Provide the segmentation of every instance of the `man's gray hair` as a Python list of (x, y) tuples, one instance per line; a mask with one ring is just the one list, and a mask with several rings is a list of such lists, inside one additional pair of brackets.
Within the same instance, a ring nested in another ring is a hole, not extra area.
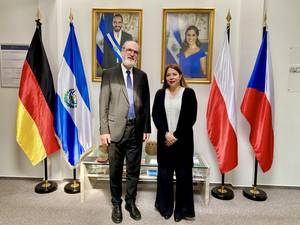
[(133, 42), (134, 43), (137, 45), (138, 49), (140, 48), (139, 43), (138, 45), (137, 41), (131, 40), (127, 40), (127, 42), (126, 40), (122, 46), (122, 49), (125, 49), (128, 44)]

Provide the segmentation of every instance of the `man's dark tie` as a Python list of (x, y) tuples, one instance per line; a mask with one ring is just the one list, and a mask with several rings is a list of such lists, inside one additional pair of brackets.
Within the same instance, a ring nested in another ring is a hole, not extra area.
[(128, 115), (128, 119), (134, 119), (135, 117), (134, 103), (133, 92), (132, 82), (130, 74), (130, 71), (127, 70), (126, 72), (127, 74), (127, 89), (129, 101), (129, 108)]

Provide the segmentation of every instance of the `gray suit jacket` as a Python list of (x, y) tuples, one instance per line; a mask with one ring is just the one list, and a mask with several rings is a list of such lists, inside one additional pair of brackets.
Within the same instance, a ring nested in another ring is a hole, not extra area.
[[(110, 134), (112, 142), (117, 142), (121, 140), (126, 126), (128, 110), (129, 110), (129, 103), (127, 91), (120, 64), (103, 72), (102, 79), (99, 103), (100, 109), (99, 108), (100, 116), (100, 134)], [(151, 133), (150, 108), (150, 98), (147, 74), (137, 68), (133, 68), (133, 83), (134, 101), (136, 120), (136, 128), (138, 141), (143, 141), (143, 133)]]

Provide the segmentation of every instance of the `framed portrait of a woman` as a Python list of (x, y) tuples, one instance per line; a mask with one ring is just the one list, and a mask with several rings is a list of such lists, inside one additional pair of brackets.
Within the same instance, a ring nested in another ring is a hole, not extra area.
[[(142, 9), (101, 9), (93, 8), (92, 11), (92, 81), (101, 81), (101, 78), (103, 70), (110, 68), (123, 61), (121, 54), (123, 45), (126, 41), (130, 40), (134, 40), (141, 46), (142, 38), (141, 40), (142, 28)], [(140, 67), (141, 59), (141, 54), (139, 54), (138, 60), (137, 67)]]
[(178, 64), (183, 73), (185, 80), (189, 83), (210, 83), (211, 81), (213, 36), (214, 24), (214, 9), (209, 8), (205, 9), (185, 9), (182, 8), (178, 9), (163, 9), (162, 59), (161, 76), (161, 81), (163, 81), (163, 71), (168, 64)]

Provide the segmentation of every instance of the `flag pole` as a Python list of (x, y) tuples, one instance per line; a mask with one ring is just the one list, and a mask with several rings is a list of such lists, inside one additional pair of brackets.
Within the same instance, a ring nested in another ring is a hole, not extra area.
[(56, 190), (57, 188), (57, 183), (53, 181), (49, 181), (48, 178), (47, 160), (47, 158), (45, 158), (44, 161), (44, 181), (43, 181), (39, 183), (35, 186), (35, 192), (40, 194), (49, 193), (50, 193)]
[(73, 180), (65, 185), (64, 190), (65, 192), (69, 194), (73, 194), (80, 193), (80, 183), (81, 182), (77, 181), (76, 176), (76, 169), (74, 166), (73, 171)]
[[(76, 176), (76, 169), (74, 166), (73, 171), (73, 181), (70, 182), (65, 185), (64, 190), (67, 193), (71, 194), (80, 193), (80, 183), (81, 182), (77, 181)], [(72, 8), (70, 8), (70, 16), (69, 14), (70, 23), (74, 23), (73, 22), (74, 17), (72, 12)]]
[[(257, 188), (257, 179), (258, 161), (256, 157), (255, 158), (254, 177), (254, 182), (252, 186), (253, 187), (244, 188), (243, 191), (243, 196), (247, 198), (254, 201), (265, 201), (267, 198), (267, 193), (262, 190)], [(263, 28), (263, 37), (267, 30), (267, 25), (266, 20), (267, 22), (266, 7), (266, 1), (264, 1), (264, 9)]]
[[(225, 186), (225, 182), (224, 184), (225, 179), (225, 175), (226, 174), (222, 173), (222, 182), (221, 186), (218, 186), (212, 189), (211, 192), (212, 196), (218, 199), (223, 200), (230, 200), (234, 198), (234, 194), (232, 190), (230, 188), (226, 187)], [(230, 40), (230, 23), (231, 17), (230, 10), (228, 10), (228, 13), (226, 18), (227, 22), (227, 29), (228, 43)]]
[[(38, 193), (42, 194), (46, 193), (50, 193), (56, 190), (57, 188), (57, 183), (53, 181), (49, 181), (48, 178), (48, 173), (47, 158), (45, 158), (44, 161), (44, 180), (36, 185), (35, 188), (35, 192)], [(41, 24), (40, 19), (41, 21), (41, 12), (38, 6), (36, 17), (37, 17), (36, 24), (36, 25), (39, 29), (41, 35)]]

